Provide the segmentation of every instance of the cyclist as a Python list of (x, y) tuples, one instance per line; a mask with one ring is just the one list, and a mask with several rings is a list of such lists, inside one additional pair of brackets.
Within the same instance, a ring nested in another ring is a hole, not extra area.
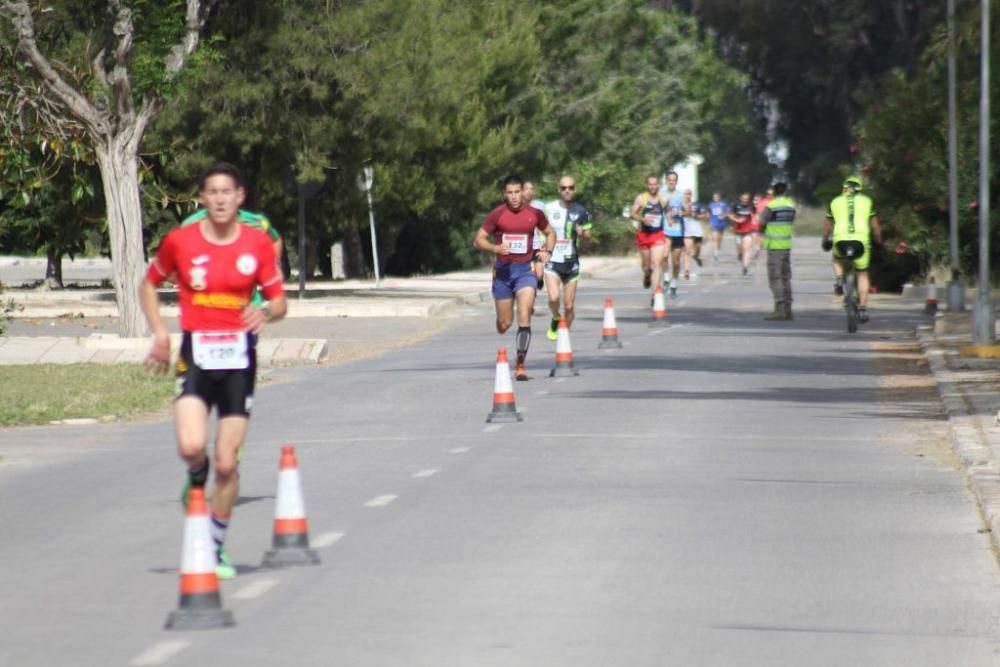
[[(169, 278), (177, 281), (183, 337), (176, 364), (177, 390), (174, 412), (178, 452), (189, 468), (185, 491), (206, 485), (210, 466), (206, 450), (209, 437), (209, 415), (214, 406), (217, 411), (214, 490), (212, 494), (210, 531), (216, 547), (218, 578), (232, 578), (236, 573), (223, 546), (231, 514), (237, 498), (239, 456), (247, 431), (254, 390), (256, 366), (255, 342), (265, 323), (282, 318), (288, 310), (272, 242), (265, 233), (238, 222), (238, 209), (245, 197), (245, 184), (237, 168), (225, 163), (217, 163), (204, 172), (199, 181), (199, 196), (208, 214), (200, 222), (172, 230), (163, 240), (139, 288), (140, 303), (153, 334), (153, 343), (145, 362), (147, 369), (165, 373), (170, 363), (170, 336), (162, 318), (157, 287)], [(270, 304), (260, 309), (251, 304), (251, 295), (259, 285)]]
[(475, 248), (495, 255), (492, 289), (496, 314), (496, 330), (502, 336), (514, 322), (514, 303), (516, 299), (518, 327), (516, 337), (517, 360), (515, 370), (515, 379), (522, 382), (529, 379), (525, 369), (525, 361), (531, 340), (531, 318), (534, 311), (537, 283), (531, 265), (532, 254), (531, 239), (536, 229), (542, 231), (545, 240), (537, 255), (539, 261), (546, 262), (550, 260), (556, 239), (544, 213), (525, 203), (522, 197), (523, 180), (519, 176), (509, 175), (502, 183), (503, 203), (490, 212), (477, 232), (473, 243)]
[(665, 212), (668, 201), (659, 194), (659, 178), (653, 174), (646, 176), (647, 191), (640, 194), (635, 198), (631, 210), (631, 219), (639, 225), (636, 234), (636, 242), (639, 249), (643, 278), (643, 288), (657, 287), (662, 279), (662, 264), (666, 240), (663, 229)]
[(846, 178), (843, 184), (843, 193), (831, 201), (824, 224), (823, 235), (823, 249), (828, 250), (833, 249), (833, 266), (841, 294), (843, 293), (842, 284), (844, 273), (844, 266), (840, 260), (842, 256), (837, 247), (841, 241), (858, 241), (864, 245), (864, 253), (853, 262), (856, 270), (859, 308), (858, 319), (861, 323), (868, 322), (867, 301), (870, 284), (868, 270), (870, 264), (872, 240), (877, 244), (881, 244), (881, 230), (874, 203), (868, 195), (863, 193), (863, 182), (860, 177), (853, 175)]
[(560, 287), (562, 287), (564, 310), (567, 327), (571, 327), (575, 314), (575, 297), (580, 271), (578, 240), (590, 241), (591, 237), (591, 223), (589, 213), (580, 203), (574, 200), (576, 187), (575, 180), (569, 176), (563, 176), (559, 182), (559, 199), (546, 204), (544, 212), (556, 236), (556, 241), (550, 261), (544, 265), (548, 301), (552, 317), (550, 325), (546, 333), (549, 340), (556, 340), (558, 336), (557, 330), (560, 318)]

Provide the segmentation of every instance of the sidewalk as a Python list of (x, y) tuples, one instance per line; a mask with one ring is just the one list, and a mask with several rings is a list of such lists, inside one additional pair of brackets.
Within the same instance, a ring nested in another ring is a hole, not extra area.
[[(288, 282), (285, 286), (289, 302), (289, 313), (283, 325), (290, 320), (312, 318), (325, 320), (337, 318), (434, 318), (462, 305), (490, 301), (490, 267), (428, 276), (383, 279), (376, 290), (373, 280), (309, 281), (303, 295), (299, 294), (297, 282)], [(66, 336), (40, 335), (48, 332), (42, 328), (37, 335), (0, 335), (0, 365), (47, 363), (140, 363), (148, 350), (149, 338), (124, 339), (110, 333), (95, 333)], [(8, 315), (15, 320), (58, 320), (63, 322), (86, 318), (118, 318), (113, 289), (88, 288), (51, 291), (36, 289), (6, 289), (0, 295), (4, 305), (12, 301), (16, 308)], [(258, 344), (258, 363), (262, 366), (321, 363), (330, 355), (328, 338), (269, 337), (265, 335)], [(586, 277), (635, 263), (635, 257), (594, 257), (582, 258), (582, 275)], [(174, 321), (177, 315), (176, 294), (172, 289), (161, 291), (164, 304), (161, 311), (166, 319)], [(87, 264), (87, 278), (100, 282), (103, 273)], [(0, 281), (5, 264), (0, 261)], [(285, 329), (300, 330), (307, 327), (283, 327)]]
[(933, 326), (920, 327), (917, 334), (927, 359), (949, 419), (952, 444), (961, 461), (971, 489), (981, 505), (984, 519), (991, 532), (991, 538), (995, 547), (1000, 550), (1000, 411), (1000, 359), (985, 359), (960, 356), (960, 349), (971, 343), (972, 311), (961, 313), (939, 313)]

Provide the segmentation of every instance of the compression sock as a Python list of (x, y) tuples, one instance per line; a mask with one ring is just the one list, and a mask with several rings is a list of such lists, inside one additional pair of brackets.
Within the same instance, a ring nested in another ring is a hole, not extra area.
[(190, 467), (188, 471), (189, 483), (191, 487), (202, 488), (206, 485), (210, 467), (209, 460), (207, 457), (200, 464)]
[(210, 533), (217, 550), (223, 546), (230, 519), (230, 517), (221, 517), (213, 512), (210, 516)]
[(517, 354), (517, 363), (522, 364), (524, 363), (531, 341), (531, 330), (530, 326), (528, 327), (519, 326), (516, 336)]

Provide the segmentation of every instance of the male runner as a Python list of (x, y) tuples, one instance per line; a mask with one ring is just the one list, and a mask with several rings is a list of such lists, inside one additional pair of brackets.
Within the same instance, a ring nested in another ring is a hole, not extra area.
[(555, 234), (556, 241), (551, 260), (545, 264), (545, 280), (552, 319), (546, 333), (549, 340), (557, 340), (557, 330), (560, 318), (560, 287), (563, 286), (563, 303), (567, 327), (571, 327), (575, 314), (575, 296), (580, 270), (578, 239), (589, 241), (592, 237), (592, 225), (588, 211), (575, 199), (576, 182), (571, 176), (563, 176), (559, 182), (559, 199), (547, 204), (544, 213)]
[(722, 243), (725, 230), (728, 223), (728, 214), (730, 210), (729, 204), (723, 199), (721, 193), (717, 191), (712, 194), (712, 200), (708, 206), (710, 227), (711, 227), (713, 243), (713, 259), (717, 262), (719, 258), (719, 253)]
[(746, 276), (749, 271), (749, 267), (752, 260), (753, 244), (753, 207), (750, 192), (745, 192), (740, 195), (738, 203), (734, 205), (728, 214), (728, 218), (733, 224), (733, 230), (736, 238), (737, 252), (737, 258), (742, 268), (742, 275)]
[(651, 174), (646, 177), (646, 192), (639, 194), (634, 201), (631, 210), (631, 219), (639, 225), (636, 234), (636, 243), (639, 249), (643, 279), (643, 288), (660, 285), (662, 278), (662, 265), (666, 240), (663, 229), (667, 201), (659, 194), (659, 178), (655, 175)]
[(660, 194), (667, 199), (667, 207), (664, 232), (670, 245), (665, 261), (669, 261), (670, 266), (669, 297), (676, 300), (682, 258), (685, 246), (685, 218), (683, 210), (683, 195), (677, 187), (678, 181), (678, 174), (674, 171), (667, 172), (666, 187)]
[(490, 212), (475, 236), (474, 248), (496, 255), (492, 291), (495, 302), (497, 333), (504, 334), (514, 321), (514, 302), (516, 298), (518, 326), (516, 339), (517, 355), (515, 378), (520, 381), (529, 380), (525, 368), (525, 361), (531, 339), (530, 325), (536, 294), (536, 278), (531, 268), (531, 238), (536, 228), (544, 233), (545, 240), (538, 253), (538, 260), (548, 262), (551, 258), (556, 239), (544, 213), (524, 203), (522, 196), (523, 180), (518, 176), (510, 175), (502, 183), (503, 203)]
[(692, 259), (700, 268), (702, 264), (700, 256), (703, 240), (703, 233), (702, 220), (707, 217), (702, 205), (693, 201), (693, 191), (689, 188), (685, 188), (682, 193), (682, 214), (684, 218), (684, 259), (685, 263), (684, 274), (685, 280), (689, 280), (691, 276), (691, 265)]
[[(537, 259), (538, 252), (544, 243), (544, 235), (536, 229), (532, 243), (532, 249), (533, 253), (531, 267), (537, 278), (537, 289), (542, 289), (544, 285), (543, 279), (544, 271), (544, 263)], [(533, 183), (529, 181), (525, 181), (522, 190), (522, 199), (526, 205), (529, 205), (537, 210), (544, 211), (545, 203), (542, 201), (535, 201), (535, 188)]]
[[(224, 579), (236, 576), (223, 545), (229, 521), (238, 493), (238, 457), (246, 435), (252, 404), (256, 367), (255, 342), (265, 323), (282, 318), (288, 309), (271, 239), (265, 233), (238, 222), (238, 209), (245, 197), (245, 186), (239, 171), (230, 164), (217, 163), (204, 172), (199, 181), (200, 199), (208, 214), (201, 222), (172, 230), (164, 239), (139, 288), (141, 306), (154, 336), (145, 364), (148, 369), (164, 373), (170, 364), (170, 337), (161, 315), (157, 286), (173, 276), (178, 286), (182, 343), (176, 364), (177, 392), (174, 408), (177, 451), (189, 468), (185, 490), (206, 485), (210, 467), (207, 452), (210, 412), (214, 406), (218, 415), (215, 455), (215, 480), (211, 503), (211, 530), (217, 553), (217, 576)], [(262, 309), (250, 304), (253, 291), (259, 285), (270, 304)]]
[(824, 225), (822, 242), (824, 250), (833, 249), (833, 264), (841, 294), (843, 293), (842, 282), (844, 270), (837, 244), (842, 241), (858, 241), (864, 246), (863, 254), (854, 261), (857, 279), (858, 299), (858, 318), (861, 323), (869, 322), (867, 302), (870, 285), (868, 268), (871, 261), (872, 239), (876, 244), (881, 244), (881, 230), (874, 203), (868, 195), (861, 192), (863, 188), (863, 180), (859, 177), (853, 175), (844, 180), (843, 187), (843, 194), (835, 198), (830, 204)]

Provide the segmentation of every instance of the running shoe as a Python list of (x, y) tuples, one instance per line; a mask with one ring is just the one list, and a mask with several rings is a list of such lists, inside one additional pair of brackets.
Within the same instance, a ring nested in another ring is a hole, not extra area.
[(227, 552), (224, 548), (220, 546), (217, 551), (217, 558), (216, 573), (217, 579), (226, 580), (234, 578), (237, 573), (236, 568), (232, 565)]
[(844, 292), (842, 281), (837, 280), (834, 285), (834, 294), (837, 296), (843, 296)]
[(557, 326), (558, 328), (559, 321), (555, 319), (552, 319), (549, 327), (546, 332), (546, 336), (551, 340), (555, 341), (558, 337)]
[(696, 256), (692, 257), (699, 267), (703, 267), (703, 263), (700, 257)]
[(645, 271), (643, 278), (643, 288), (647, 289), (651, 287), (651, 277), (652, 271)]
[(669, 290), (669, 297), (672, 299), (676, 299), (678, 295), (678, 289), (676, 286), (672, 285)]
[(529, 379), (529, 378), (526, 372), (524, 364), (516, 364), (515, 373), (514, 373), (516, 381), (525, 381)]
[(748, 269), (745, 265), (743, 268), (742, 266), (742, 274), (743, 276), (747, 276), (748, 274)]
[(684, 274), (684, 280), (690, 280), (691, 276), (689, 271), (685, 271)]
[(859, 307), (858, 312), (858, 321), (863, 324), (869, 322), (869, 315), (866, 307)]
[(186, 515), (187, 511), (190, 492), (192, 486), (189, 480), (186, 480), (181, 492), (180, 500), (182, 507), (182, 512)]

